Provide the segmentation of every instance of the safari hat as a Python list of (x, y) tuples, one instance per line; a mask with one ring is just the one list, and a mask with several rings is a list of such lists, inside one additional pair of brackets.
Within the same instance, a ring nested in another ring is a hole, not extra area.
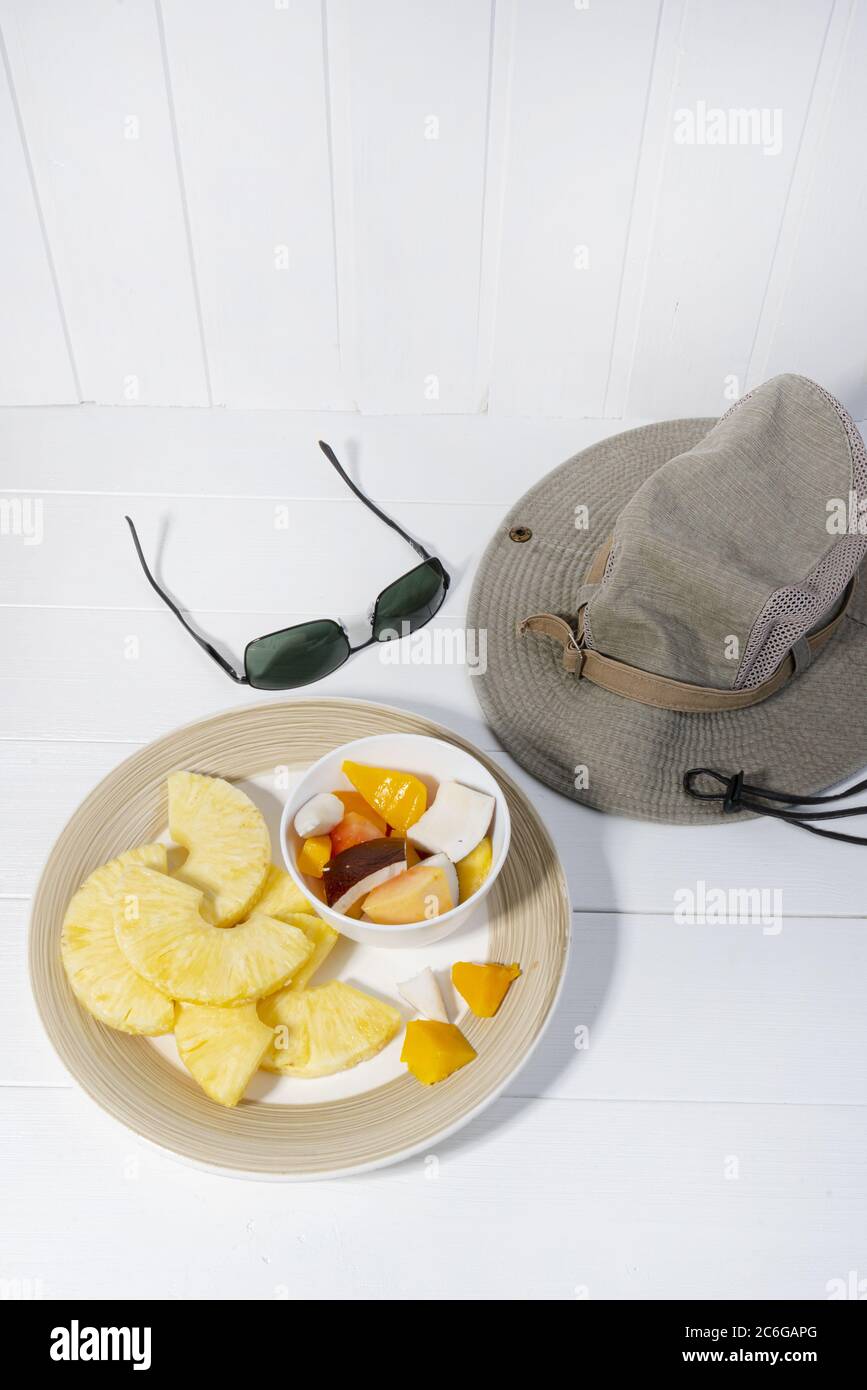
[[(743, 793), (756, 785), (787, 788), (799, 803), (867, 764), (867, 586), (855, 584), (867, 545), (867, 450), (844, 406), (822, 388), (801, 376), (781, 374), (746, 395), (719, 419), (683, 419), (650, 425), (611, 437), (579, 453), (542, 479), (513, 508), (485, 551), (471, 594), (467, 624), (487, 635), (487, 668), (472, 681), (487, 719), (505, 747), (524, 767), (556, 790), (596, 809), (647, 819), (689, 824), (719, 819), (720, 799), (734, 815), (764, 810)], [(720, 783), (688, 777), (692, 769), (714, 769)]]

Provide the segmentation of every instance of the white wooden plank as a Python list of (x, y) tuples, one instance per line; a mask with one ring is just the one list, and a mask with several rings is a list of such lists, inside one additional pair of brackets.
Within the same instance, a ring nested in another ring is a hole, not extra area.
[[(15, 846), (15, 853), (5, 856), (0, 873), (0, 897), (21, 900), (12, 905), (19, 914), (15, 924), (22, 936), (29, 907), (25, 897), (33, 892), (52, 845), (75, 809), (105, 775), (125, 758), (138, 750), (139, 744), (40, 741), (14, 742), (3, 739), (0, 743), (0, 766), (5, 790), (0, 795), (0, 833), (3, 843)], [(4, 918), (3, 932), (8, 929)]]
[(35, 5), (17, 0), (1, 0), (0, 15), (84, 398), (109, 403), (206, 404), (208, 393), (156, 13), (149, 0), (84, 0), (74, 8), (54, 0)]
[(352, 395), (362, 412), (433, 412), (478, 411), (478, 324), (492, 12), (489, 0), (444, 0), (433, 6), (422, 0), (337, 0), (328, 6), (329, 81), (334, 145), (338, 249), (344, 344)]
[(603, 410), (625, 245), (629, 224), (659, 6), (632, 0), (583, 7), (547, 0), (519, 0), (512, 46), (511, 95), (491, 402), (494, 411), (601, 415)]
[[(786, 8), (784, 21), (777, 6), (762, 7), (739, 0), (722, 8), (704, 0), (687, 6), (680, 41), (680, 60), (668, 106), (656, 105), (654, 115), (666, 121), (668, 141), (652, 141), (665, 160), (657, 176), (656, 217), (645, 254), (644, 293), (626, 410), (658, 417), (720, 413), (742, 390), (831, 9), (831, 2)], [(741, 143), (730, 112), (765, 112), (757, 142)], [(709, 143), (715, 139), (713, 111), (723, 112), (726, 143)], [(785, 31), (785, 61), (781, 61), (781, 23)]]
[(627, 238), (624, 248), (615, 327), (611, 349), (604, 413), (614, 417), (624, 417), (639, 329), (662, 177), (671, 136), (671, 96), (681, 58), (684, 17), (689, 0), (669, 0), (660, 9), (651, 70), (649, 76), (640, 150)]
[(575, 453), (609, 435), (647, 422), (475, 416), (376, 416), (349, 418), (346, 414), (248, 410), (204, 411), (145, 409), (133, 412), (85, 406), (67, 410), (0, 410), (0, 466), (4, 487), (31, 493), (62, 491), (238, 497), (348, 499), (349, 493), (315, 446), (320, 437), (330, 442), (350, 472), (371, 497), (386, 506), (403, 501), (511, 504), (545, 473)]
[[(44, 1297), (391, 1299), (751, 1298), (826, 1298), (829, 1281), (859, 1267), (867, 1222), (867, 1181), (862, 1163), (852, 1161), (867, 1141), (867, 1109), (854, 1108), (604, 1104), (500, 1100), (461, 1134), (401, 1166), (361, 1178), (293, 1186), (290, 1199), (281, 1184), (236, 1182), (188, 1169), (144, 1148), (74, 1092), (0, 1090), (0, 1185), (5, 1213), (0, 1243), (3, 1277), (39, 1281)], [(412, 1230), (412, 1239), (394, 1239), (393, 1232)]]
[[(724, 13), (708, 3), (574, 5), (524, 0), (431, 6), (387, 0), (242, 8), (239, 0), (205, 3), (86, 0), (72, 13), (58, 1), (1, 0), (0, 21), (84, 396), (95, 400), (204, 402), (209, 398), (194, 269), (218, 401), (438, 411), (485, 408), (492, 356), (494, 410), (713, 413), (753, 380), (792, 365), (826, 381), (862, 411), (867, 399), (855, 362), (862, 314), (856, 217), (826, 217), (844, 183), (852, 206), (859, 198), (857, 147), (865, 116), (858, 66), (865, 20), (862, 6), (827, 0), (786, 13), (786, 61), (779, 59), (779, 11), (739, 2)], [(14, 111), (7, 104), (0, 156), (7, 195), (7, 330), (0, 345), (0, 382), (9, 401), (70, 400), (77, 396)], [(768, 158), (758, 146), (675, 145), (675, 117), (701, 102), (708, 108), (782, 111), (783, 150)], [(289, 247), (288, 271), (275, 269), (274, 247)], [(575, 246), (588, 247), (589, 269), (575, 270)], [(439, 118), (439, 140), (425, 139), (427, 117)]]
[[(343, 500), (257, 499), (126, 497), (121, 494), (92, 496), (70, 493), (41, 498), (42, 543), (26, 544), (24, 534), (4, 536), (0, 556), (5, 595), (23, 604), (158, 609), (163, 605), (142, 574), (124, 516), (132, 515), (151, 567), (183, 606), (207, 612), (282, 612), (287, 623), (302, 617), (356, 617), (363, 622), (379, 591), (420, 562), (406, 542), (348, 494)], [(394, 509), (398, 520), (442, 560), (454, 578), (443, 612), (462, 613), (466, 604), (469, 567), (502, 517), (503, 506), (406, 503)]]
[[(0, 679), (3, 737), (55, 740), (149, 741), (184, 723), (239, 705), (293, 697), (291, 692), (266, 693), (234, 685), (206, 655), (198, 650), (170, 613), (95, 610), (0, 609), (0, 634), (17, 661), (4, 664)], [(404, 707), (446, 724), (483, 747), (496, 748), (496, 738), (484, 725), (467, 668), (449, 660), (431, 663), (407, 661), (420, 647), (402, 646), (398, 664), (387, 663), (385, 649), (376, 646), (357, 654), (328, 679), (297, 692), (300, 697), (332, 695), (369, 699)], [(241, 660), (246, 640), (279, 627), (285, 613), (202, 615), (201, 624), (224, 652)], [(442, 651), (449, 654), (456, 620), (444, 618), (440, 624)]]
[(475, 396), (478, 411), (490, 415), (496, 332), (497, 309), (502, 269), (502, 232), (507, 184), (512, 93), (512, 78), (517, 19), (517, 0), (496, 0), (492, 5), (491, 45), (487, 98), (487, 122), (476, 346), (476, 373)]
[(3, 305), (3, 327), (0, 336), (0, 405), (77, 402), (78, 391), (65, 333), (65, 326), (32, 179), (29, 159), (9, 78), (5, 45), (0, 32), (0, 185), (3, 189), (3, 223), (4, 253), (0, 260), (0, 301)]
[(782, 229), (780, 249), (747, 386), (781, 371), (801, 371), (834, 391), (855, 414), (867, 411), (867, 378), (864, 371), (862, 343), (867, 306), (867, 281), (862, 273), (863, 239), (858, 211), (867, 200), (867, 170), (852, 152), (867, 142), (867, 96), (863, 72), (863, 56), (867, 48), (867, 11), (863, 4), (838, 4), (820, 75), (821, 88), (813, 102), (809, 156), (802, 155), (803, 177)]
[(678, 924), (670, 918), (577, 913), (574, 917), (570, 970), (558, 1012), (534, 1057), (509, 1088), (509, 1093), (577, 1098), (735, 1102), (867, 1104), (867, 1078), (864, 1070), (867, 1024), (862, 1006), (864, 973), (867, 966), (867, 920), (782, 917), (778, 929), (749, 923), (724, 925)]
[(0, 899), (0, 1006), (2, 1010), (4, 1045), (0, 1053), (0, 1087), (19, 1086), (70, 1087), (71, 1080), (51, 1048), (38, 1017), (29, 984), (26, 960), (26, 926), (30, 908), (29, 900)]
[(243, 0), (163, 0), (170, 77), (176, 112), (215, 402), (232, 406), (346, 407), (340, 372), (322, 21), (324, 6), (317, 0), (297, 0), (291, 5), (251, 6)]

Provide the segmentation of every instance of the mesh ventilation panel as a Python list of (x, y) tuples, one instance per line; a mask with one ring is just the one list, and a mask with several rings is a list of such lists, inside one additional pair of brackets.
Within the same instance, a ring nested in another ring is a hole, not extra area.
[[(779, 588), (770, 595), (754, 623), (734, 684), (734, 689), (751, 689), (761, 684), (771, 676), (795, 644), (819, 625), (824, 617), (829, 616), (842, 598), (843, 592), (867, 554), (867, 537), (857, 534), (840, 537), (803, 581)], [(822, 388), (816, 388), (836, 412), (847, 437), (852, 463), (852, 486), (857, 507), (867, 496), (867, 449), (850, 415), (837, 400)]]

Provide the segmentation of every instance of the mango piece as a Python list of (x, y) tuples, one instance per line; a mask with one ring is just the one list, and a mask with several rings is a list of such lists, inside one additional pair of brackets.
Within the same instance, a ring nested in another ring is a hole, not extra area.
[(393, 829), (404, 832), (419, 819), (425, 811), (427, 803), (427, 790), (423, 782), (412, 774), (397, 770), (369, 766), (345, 759), (341, 770), (367, 803), (375, 809)]
[(520, 966), (516, 963), (505, 965), (493, 963), (482, 965), (458, 961), (452, 968), (452, 981), (456, 990), (460, 993), (476, 1016), (485, 1018), (494, 1017), (512, 983), (521, 973)]
[(492, 845), (490, 837), (485, 836), (473, 850), (456, 864), (460, 889), (459, 899), (461, 904), (478, 891), (489, 874), (492, 864)]
[(386, 822), (361, 795), (357, 790), (345, 791), (341, 790), (334, 793), (343, 804), (345, 812), (355, 812), (375, 824), (378, 830), (379, 835), (383, 837), (387, 834)]
[(444, 1079), (474, 1059), (478, 1055), (456, 1025), (432, 1020), (414, 1020), (408, 1022), (400, 1060), (406, 1063), (411, 1073), (423, 1084), (432, 1085)]
[(364, 919), (383, 924), (408, 924), (425, 921), (438, 916), (455, 906), (448, 874), (445, 868), (438, 865), (430, 866), (422, 862), (374, 888), (364, 900)]
[(322, 878), (324, 866), (332, 856), (332, 847), (330, 835), (325, 834), (320, 836), (310, 837), (305, 840), (298, 855), (297, 864), (299, 872), (303, 873), (316, 878)]

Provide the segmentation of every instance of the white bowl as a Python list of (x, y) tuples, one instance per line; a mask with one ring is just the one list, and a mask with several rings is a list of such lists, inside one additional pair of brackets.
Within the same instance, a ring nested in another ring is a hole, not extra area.
[[(310, 899), (318, 915), (352, 940), (380, 946), (419, 946), (449, 935), (465, 922), (492, 887), (505, 861), (510, 841), (510, 818), (505, 796), (490, 772), (470, 753), (446, 741), (420, 735), (395, 733), (368, 737), (347, 743), (327, 754), (309, 768), (284, 806), (280, 829), (281, 850), (288, 873), (300, 890)], [(495, 807), (491, 829), (493, 857), (491, 869), (482, 887), (468, 900), (436, 918), (408, 925), (382, 925), (357, 920), (334, 911), (312, 893), (311, 882), (297, 870), (296, 857), (301, 842), (293, 827), (296, 812), (315, 794), (325, 791), (353, 790), (351, 784), (340, 769), (344, 759), (414, 773), (428, 786), (429, 803), (438, 784), (452, 779), (495, 797)]]

